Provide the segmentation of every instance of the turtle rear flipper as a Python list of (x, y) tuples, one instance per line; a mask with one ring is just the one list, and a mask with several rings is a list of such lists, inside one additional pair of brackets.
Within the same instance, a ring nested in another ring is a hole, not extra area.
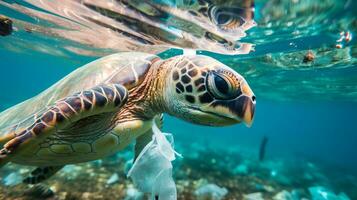
[(30, 175), (23, 180), (23, 183), (30, 184), (36, 184), (43, 181), (48, 179), (49, 178), (64, 167), (65, 166), (48, 166), (46, 167), (39, 167), (32, 171)]
[(45, 110), (41, 113), (34, 116), (34, 123), (27, 127), (22, 131), (17, 134), (12, 135), (12, 137), (9, 141), (5, 143), (3, 147), (0, 151), (0, 167), (10, 161), (12, 156), (15, 156), (18, 151), (26, 151), (27, 148), (30, 148), (57, 131), (63, 129), (80, 120), (97, 114), (115, 112), (123, 105), (124, 105), (128, 97), (128, 92), (124, 86), (117, 84), (112, 84), (110, 85), (105, 85), (97, 86), (91, 89), (76, 93), (72, 95), (59, 100)]

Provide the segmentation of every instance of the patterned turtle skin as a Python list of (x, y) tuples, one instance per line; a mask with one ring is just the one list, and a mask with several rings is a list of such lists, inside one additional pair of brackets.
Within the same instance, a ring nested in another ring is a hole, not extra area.
[(182, 55), (163, 60), (154, 55), (143, 53), (131, 52), (114, 54), (94, 61), (74, 71), (43, 92), (32, 98), (10, 108), (0, 113), (0, 167), (10, 162), (26, 165), (39, 166), (32, 174), (43, 174), (32, 179), (27, 178), (24, 182), (33, 183), (41, 181), (58, 171), (64, 165), (96, 160), (112, 154), (128, 146), (132, 141), (136, 140), (136, 154), (140, 153), (141, 148), (148, 142), (146, 135), (152, 135), (152, 123), (160, 124), (163, 112), (193, 123), (214, 126), (223, 126), (239, 123), (243, 121), (250, 125), (253, 119), (255, 106), (255, 97), (244, 78), (232, 69), (212, 58), (200, 55), (188, 56)]

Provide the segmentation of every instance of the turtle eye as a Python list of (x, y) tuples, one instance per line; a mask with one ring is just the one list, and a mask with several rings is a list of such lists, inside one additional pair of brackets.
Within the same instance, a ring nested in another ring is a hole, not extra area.
[(207, 82), (206, 84), (209, 92), (214, 98), (218, 99), (227, 100), (232, 99), (238, 96), (238, 91), (233, 87), (231, 82), (225, 75), (221, 75), (216, 72), (212, 71), (208, 73), (207, 78)]
[(245, 10), (241, 8), (237, 8), (219, 7), (214, 6), (210, 8), (209, 12), (211, 20), (217, 25), (221, 28), (225, 30), (233, 30), (239, 27), (246, 22), (245, 21), (244, 18), (240, 15), (244, 14)]

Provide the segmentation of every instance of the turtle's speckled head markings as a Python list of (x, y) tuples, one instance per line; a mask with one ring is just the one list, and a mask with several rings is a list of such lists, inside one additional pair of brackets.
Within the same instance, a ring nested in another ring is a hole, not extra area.
[(243, 121), (248, 125), (252, 123), (255, 107), (255, 96), (244, 78), (232, 69), (212, 58), (206, 56), (199, 55), (195, 56), (182, 56), (174, 57), (170, 63), (171, 67), (170, 71), (166, 77), (167, 87), (165, 88), (164, 97), (169, 109), (169, 113), (176, 116), (191, 122), (205, 125), (220, 126), (234, 124)]

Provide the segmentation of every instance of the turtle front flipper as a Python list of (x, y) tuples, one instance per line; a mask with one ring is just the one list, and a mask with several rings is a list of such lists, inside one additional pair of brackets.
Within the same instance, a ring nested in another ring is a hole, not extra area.
[(58, 132), (56, 131), (65, 129), (81, 119), (100, 114), (105, 113), (117, 112), (125, 103), (128, 97), (127, 89), (123, 86), (119, 84), (111, 84), (109, 85), (100, 85), (88, 90), (85, 90), (59, 100), (52, 105), (47, 107), (43, 112), (33, 116), (34, 118), (34, 123), (27, 127), (24, 127), (24, 130), (15, 135), (6, 143), (0, 151), (0, 167), (10, 161), (12, 156), (16, 156), (16, 153), (23, 152), (37, 144), (52, 134)]
[(23, 180), (23, 183), (30, 184), (36, 184), (43, 181), (47, 179), (63, 168), (65, 166), (49, 166), (45, 167), (39, 167), (32, 171), (30, 175)]

